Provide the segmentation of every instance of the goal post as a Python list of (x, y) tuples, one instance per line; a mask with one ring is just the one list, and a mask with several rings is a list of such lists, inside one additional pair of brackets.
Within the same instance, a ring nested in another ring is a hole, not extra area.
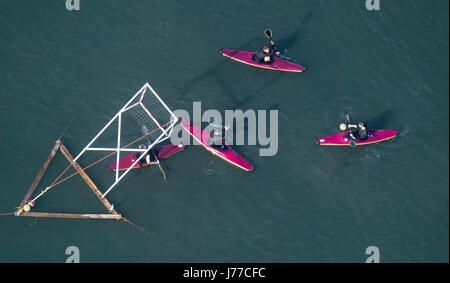
[[(117, 155), (115, 165), (115, 176), (113, 184), (102, 194), (102, 199), (119, 183), (132, 168), (145, 157), (154, 146), (168, 139), (172, 132), (173, 128), (177, 121), (177, 117), (154, 90), (148, 82), (114, 115), (114, 116), (94, 137), (81, 151), (74, 159), (75, 162), (88, 151), (98, 151), (115, 152)], [(142, 136), (129, 145), (122, 146), (122, 119), (125, 114), (130, 114), (135, 120), (141, 128)], [(116, 137), (116, 143), (114, 147), (93, 146), (96, 141), (103, 135), (106, 130), (112, 126), (114, 122), (117, 122)], [(120, 152), (142, 152), (137, 159), (121, 174), (119, 171)], [(136, 141), (144, 138), (147, 142), (147, 148), (143, 148), (131, 147)]]

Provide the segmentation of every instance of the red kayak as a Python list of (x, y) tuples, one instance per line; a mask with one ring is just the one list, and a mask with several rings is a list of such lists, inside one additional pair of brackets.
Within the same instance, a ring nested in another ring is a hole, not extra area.
[[(175, 145), (171, 144), (169, 145), (155, 146), (154, 148), (158, 156), (158, 160), (164, 159), (169, 157), (181, 151), (186, 147), (182, 144)], [(119, 159), (119, 170), (127, 170), (136, 160), (137, 152), (131, 154)], [(138, 161), (133, 168), (139, 168), (147, 166), (152, 164), (147, 164), (144, 160), (144, 162), (141, 166)], [(107, 167), (111, 170), (116, 171), (116, 160)]]
[(268, 69), (283, 71), (294, 72), (302, 72), (306, 69), (302, 66), (282, 59), (276, 56), (273, 56), (274, 60), (271, 64), (266, 64), (258, 63), (253, 60), (253, 56), (254, 56), (256, 52), (234, 50), (230, 49), (221, 49), (220, 52), (222, 55), (232, 59), (236, 61), (257, 67)]
[(397, 136), (398, 132), (394, 130), (368, 130), (368, 139), (360, 141), (355, 140), (353, 145), (350, 144), (353, 139), (347, 138), (348, 131), (343, 132), (339, 133), (329, 136), (318, 139), (316, 143), (320, 145), (331, 146), (344, 146), (365, 145), (375, 143), (387, 140), (393, 138)]
[(240, 156), (227, 144), (225, 144), (227, 150), (220, 150), (208, 144), (208, 140), (210, 137), (210, 133), (204, 131), (200, 128), (186, 121), (182, 120), (181, 123), (184, 129), (196, 140), (205, 148), (212, 153), (217, 156), (223, 159), (231, 164), (240, 168), (247, 171), (252, 171), (253, 167), (245, 160)]

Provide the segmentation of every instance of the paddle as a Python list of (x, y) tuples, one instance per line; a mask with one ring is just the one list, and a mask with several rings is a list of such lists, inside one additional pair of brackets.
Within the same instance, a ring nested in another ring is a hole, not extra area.
[[(154, 157), (156, 161), (155, 163), (157, 164), (161, 173), (165, 182), (166, 179), (166, 175), (163, 169), (160, 164), (160, 162), (157, 158), (157, 154), (154, 154)], [(151, 151), (153, 149), (152, 147)]]
[(272, 38), (272, 31), (270, 29), (266, 29), (265, 32), (266, 37), (268, 37), (270, 39), (272, 46), (275, 46), (275, 43)]
[[(161, 173), (163, 176), (164, 182), (166, 179), (166, 175), (163, 169), (160, 164), (160, 162), (157, 157), (157, 154), (154, 154), (154, 157), (159, 168)], [(147, 142), (149, 142), (148, 137), (147, 139), (148, 132), (149, 134), (147, 127), (144, 125), (142, 125), (141, 130), (144, 136), (145, 134)]]

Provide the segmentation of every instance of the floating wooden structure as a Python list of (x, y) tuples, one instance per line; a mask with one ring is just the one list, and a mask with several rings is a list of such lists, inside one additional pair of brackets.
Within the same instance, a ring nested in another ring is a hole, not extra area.
[[(57, 140), (50, 153), (34, 180), (24, 198), (21, 202), (18, 209), (15, 212), (15, 216), (42, 217), (50, 218), (93, 219), (110, 219), (119, 220), (123, 217), (113, 209), (113, 207), (106, 198), (102, 197), (102, 194), (96, 185), (83, 169), (73, 158), (71, 154), (61, 141)], [(83, 179), (109, 212), (106, 214), (79, 214), (57, 213), (40, 212), (24, 211), (24, 207), (27, 203), (44, 175), (48, 167), (58, 150), (62, 153), (65, 157), (74, 167)]]

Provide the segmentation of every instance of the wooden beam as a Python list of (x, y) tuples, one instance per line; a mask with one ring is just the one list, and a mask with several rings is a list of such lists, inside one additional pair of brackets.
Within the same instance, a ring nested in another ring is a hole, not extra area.
[(102, 198), (102, 194), (101, 192), (95, 184), (78, 163), (73, 161), (73, 157), (67, 149), (61, 142), (60, 145), (60, 150), (62, 153), (70, 163), (73, 163), (74, 168), (78, 171), (80, 175), (88, 185), (94, 193), (107, 209), (110, 213), (118, 215), (118, 214), (112, 207), (112, 206), (106, 198)]
[(57, 213), (53, 213), (31, 212), (23, 212), (20, 216), (36, 217), (51, 218), (60, 218), (81, 219), (94, 219), (109, 220), (107, 219), (116, 220), (120, 220), (122, 215), (118, 214), (77, 214)]
[(16, 216), (19, 216), (22, 211), (22, 207), (27, 203), (37, 186), (45, 173), (48, 167), (55, 155), (58, 149), (60, 148), (61, 142), (60, 140), (56, 140), (55, 144), (45, 162), (39, 171), (28, 191), (15, 213)]

